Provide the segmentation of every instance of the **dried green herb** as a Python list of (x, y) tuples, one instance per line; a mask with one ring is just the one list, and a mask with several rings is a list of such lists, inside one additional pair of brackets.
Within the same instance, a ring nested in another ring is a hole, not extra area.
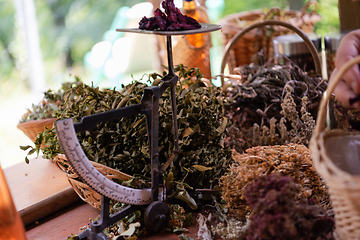
[[(198, 71), (180, 66), (175, 71), (181, 70), (181, 82), (186, 82), (189, 88), (183, 88), (181, 84), (176, 86), (180, 153), (169, 169), (177, 180), (183, 179), (184, 175), (188, 173), (186, 180), (194, 187), (213, 187), (229, 165), (231, 161), (231, 154), (229, 149), (224, 148), (225, 130), (232, 122), (225, 117), (224, 111), (226, 99), (220, 88), (213, 86), (206, 87), (198, 80), (201, 76)], [(89, 159), (132, 175), (139, 175), (146, 179), (150, 179), (150, 165), (149, 150), (145, 119), (143, 115), (139, 114), (115, 121), (99, 124), (95, 130), (78, 133), (78, 138)], [(56, 117), (60, 118), (73, 118), (74, 122), (81, 122), (81, 117), (139, 103), (142, 97), (144, 89), (147, 85), (138, 81), (123, 87), (120, 92), (113, 89), (102, 89), (79, 82), (74, 83), (64, 94), (64, 101), (61, 105)], [(164, 163), (171, 155), (173, 151), (172, 110), (170, 100), (170, 90), (164, 93), (159, 102), (159, 148), (160, 162)], [(41, 142), (48, 146), (40, 149), (44, 157), (51, 159), (61, 152), (54, 129), (49, 129), (39, 134), (35, 142), (35, 149), (39, 150)], [(161, 74), (153, 74), (148, 77), (153, 79), (155, 84), (160, 84)], [(199, 171), (194, 166), (204, 166), (208, 171)]]
[(170, 231), (176, 233), (182, 232), (186, 232), (189, 231), (185, 228), (187, 227), (191, 224), (193, 220), (192, 217), (192, 213), (190, 212), (187, 213), (184, 208), (179, 205), (175, 204), (167, 204), (170, 209), (170, 219), (168, 224), (166, 228), (167, 231)]
[[(59, 106), (64, 100), (64, 93), (70, 88), (73, 83), (63, 83), (61, 89), (57, 91), (51, 90), (51, 89), (45, 92), (44, 91), (44, 96), (42, 100), (39, 104), (35, 105), (36, 104), (32, 104), (31, 109), (28, 109), (26, 113), (24, 114), (20, 120), (20, 122), (23, 122), (48, 118), (54, 118), (59, 110)], [(75, 83), (81, 80), (77, 77), (75, 77), (75, 80), (74, 85)]]

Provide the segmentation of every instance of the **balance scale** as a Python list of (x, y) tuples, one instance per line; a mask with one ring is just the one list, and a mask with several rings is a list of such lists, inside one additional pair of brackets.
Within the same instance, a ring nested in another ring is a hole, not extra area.
[[(201, 24), (201, 28), (192, 30), (176, 31), (156, 31), (142, 30), (137, 28), (121, 29), (116, 29), (120, 32), (126, 32), (148, 34), (153, 34), (166, 36), (167, 53), (169, 73), (163, 77), (162, 82), (159, 86), (150, 86), (145, 88), (140, 104), (133, 105), (84, 117), (80, 123), (73, 123), (71, 118), (56, 121), (55, 124), (56, 131), (60, 146), (66, 156), (67, 160), (80, 179), (98, 193), (102, 195), (101, 208), (101, 214), (99, 220), (90, 223), (90, 227), (78, 235), (80, 239), (103, 240), (107, 240), (107, 237), (101, 232), (107, 227), (113, 224), (127, 216), (133, 212), (146, 206), (144, 217), (145, 227), (149, 230), (155, 232), (160, 231), (167, 223), (169, 219), (170, 211), (167, 205), (164, 201), (166, 197), (162, 192), (163, 190), (160, 183), (163, 174), (167, 168), (179, 153), (177, 117), (175, 87), (179, 79), (174, 70), (172, 54), (172, 48), (171, 35), (182, 35), (195, 34), (215, 31), (221, 29), (221, 25), (207, 24)], [(123, 186), (108, 179), (93, 166), (83, 150), (77, 138), (76, 133), (80, 132), (93, 130), (99, 123), (111, 121), (139, 113), (145, 114), (146, 118), (147, 130), (150, 153), (151, 167), (151, 188), (137, 189)], [(159, 99), (168, 87), (171, 91), (172, 117), (174, 129), (174, 148), (173, 153), (167, 161), (160, 167), (158, 150), (159, 130)], [(126, 207), (115, 213), (110, 215), (110, 199), (128, 204)]]

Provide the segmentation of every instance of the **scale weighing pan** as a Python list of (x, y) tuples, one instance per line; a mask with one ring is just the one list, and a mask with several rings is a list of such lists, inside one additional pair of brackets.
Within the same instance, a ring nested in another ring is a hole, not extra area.
[(116, 31), (121, 32), (144, 33), (142, 34), (152, 34), (168, 36), (173, 35), (185, 35), (203, 33), (215, 31), (222, 29), (220, 25), (213, 24), (201, 23), (200, 22), (201, 28), (190, 30), (169, 31), (155, 30), (145, 30), (137, 28), (130, 28), (116, 29)]

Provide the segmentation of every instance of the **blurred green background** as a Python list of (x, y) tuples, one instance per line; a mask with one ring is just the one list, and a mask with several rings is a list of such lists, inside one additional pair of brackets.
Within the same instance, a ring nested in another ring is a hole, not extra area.
[[(40, 58), (43, 63), (44, 80), (43, 84), (46, 89), (56, 89), (60, 87), (62, 82), (68, 80), (70, 75), (78, 75), (87, 83), (91, 83), (93, 75), (84, 66), (84, 58), (95, 45), (103, 40), (108, 30), (114, 27), (115, 19), (121, 8), (130, 7), (137, 3), (144, 2), (135, 0), (104, 0), (100, 1), (94, 0), (35, 0), (35, 7), (41, 54)], [(41, 90), (31, 85), (35, 80), (30, 79), (30, 71), (25, 44), (26, 40), (23, 29), (20, 23), (16, 5), (25, 0), (0, 0), (0, 109), (1, 113), (0, 128), (0, 162), (3, 169), (16, 163), (24, 161), (25, 152), (19, 149), (19, 145), (33, 144), (16, 126), (20, 118), (32, 104), (37, 102), (42, 94)], [(287, 9), (304, 5), (306, 1), (296, 0), (253, 0), (249, 1), (229, 0), (207, 0), (210, 20), (215, 23), (225, 16), (233, 13), (277, 6), (283, 9)], [(317, 13), (322, 16), (322, 20), (316, 25), (315, 32), (323, 35), (339, 28), (338, 4), (337, 0), (318, 0)], [(214, 39), (220, 41), (215, 46), (221, 45), (220, 40), (216, 37)], [(219, 69), (221, 66), (212, 66)]]

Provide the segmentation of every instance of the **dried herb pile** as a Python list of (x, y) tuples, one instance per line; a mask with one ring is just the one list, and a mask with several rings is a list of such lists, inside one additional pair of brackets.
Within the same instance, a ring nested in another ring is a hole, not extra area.
[[(186, 81), (187, 84), (191, 84), (189, 88), (183, 89), (180, 84), (176, 89), (180, 145), (180, 153), (169, 170), (174, 174), (174, 180), (180, 180), (187, 174), (185, 181), (190, 183), (194, 187), (212, 187), (216, 185), (219, 178), (223, 175), (231, 160), (231, 151), (224, 148), (225, 130), (231, 123), (224, 115), (224, 107), (226, 100), (220, 88), (214, 86), (206, 87), (198, 81), (201, 77), (198, 71), (181, 66), (176, 69), (179, 73), (179, 77), (188, 80), (195, 78), (195, 82)], [(150, 161), (145, 116), (139, 114), (127, 118), (123, 118), (118, 121), (99, 124), (95, 130), (78, 133), (78, 138), (89, 159), (132, 175), (140, 176), (146, 179), (150, 179)], [(83, 116), (89, 115), (139, 103), (143, 94), (143, 90), (147, 85), (137, 81), (124, 87), (121, 91), (106, 89), (101, 90), (97, 87), (89, 86), (77, 80), (64, 94), (64, 103), (60, 105), (60, 109), (57, 114), (57, 118), (73, 118), (74, 122), (79, 122)], [(164, 163), (173, 152), (173, 139), (170, 96), (171, 91), (167, 90), (160, 99), (159, 116), (159, 146), (160, 162)], [(49, 129), (38, 135), (35, 144), (35, 148), (27, 146), (22, 149), (30, 149), (30, 153), (41, 151), (39, 145), (43, 142), (48, 146), (41, 149), (44, 157), (50, 159), (62, 152), (57, 140), (55, 129)], [(150, 76), (154, 80), (154, 84), (159, 84), (161, 75), (155, 74)]]
[(296, 195), (300, 193), (301, 186), (295, 183), (291, 177), (274, 173), (268, 176), (261, 176), (257, 178), (245, 187), (244, 193), (248, 204), (253, 210), (253, 215), (250, 217), (251, 221), (246, 236), (246, 240), (283, 239), (301, 240), (305, 239), (314, 240), (329, 240), (333, 239), (333, 232), (335, 224), (334, 218), (327, 212), (303, 198), (298, 199)]
[(19, 122), (21, 123), (33, 120), (36, 120), (48, 118), (54, 118), (56, 114), (56, 113), (59, 109), (59, 105), (63, 102), (64, 98), (64, 92), (69, 88), (69, 84), (63, 84), (61, 90), (57, 91), (49, 90), (44, 93), (44, 96), (42, 100), (39, 104), (32, 104), (31, 109), (28, 109), (28, 110), (22, 117)]
[(230, 214), (238, 220), (244, 221), (252, 211), (246, 201), (244, 190), (246, 186), (259, 176), (266, 176), (275, 173), (279, 173), (284, 176), (289, 176), (300, 186), (300, 190), (296, 198), (312, 201), (319, 206), (330, 210), (330, 202), (327, 190), (323, 181), (317, 173), (312, 163), (311, 154), (310, 150), (306, 146), (299, 144), (289, 144), (287, 145), (265, 146), (254, 147), (246, 150), (246, 153), (241, 154), (233, 150), (232, 158), (236, 161), (230, 166), (230, 172), (225, 175), (221, 178), (222, 197), (225, 201)]
[(294, 89), (290, 86), (286, 86), (284, 90), (286, 93), (284, 98), (280, 105), (282, 109), (279, 114), (280, 119), (278, 121), (274, 116), (269, 120), (269, 124), (261, 123), (261, 125), (255, 123), (250, 127), (241, 127), (234, 124), (227, 129), (229, 137), (226, 140), (226, 146), (237, 151), (237, 152), (242, 153), (247, 149), (256, 146), (262, 146), (285, 145), (291, 143), (300, 143), (308, 146), (312, 133), (315, 127), (315, 121), (312, 115), (308, 112), (307, 108), (309, 104), (308, 98), (306, 96), (302, 99), (300, 112), (298, 112), (296, 104), (293, 99)]
[[(220, 180), (220, 184), (228, 218), (227, 223), (228, 232), (238, 232), (237, 237), (232, 237), (228, 234), (222, 235), (227, 239), (331, 239), (332, 235), (333, 218), (326, 213), (331, 210), (330, 199), (325, 185), (313, 166), (310, 149), (307, 149), (314, 127), (319, 104), (327, 85), (320, 77), (308, 75), (294, 64), (290, 63), (284, 66), (276, 65), (245, 65), (236, 69), (237, 75), (231, 76), (234, 80), (228, 87), (229, 98), (230, 104), (226, 106), (227, 116), (232, 119), (233, 125), (227, 129), (229, 137), (225, 141), (227, 146), (233, 150), (232, 157), (234, 161), (229, 170)], [(273, 176), (274, 173), (286, 177), (286, 183)], [(229, 224), (231, 219), (243, 223), (239, 225)], [(320, 229), (324, 222), (330, 224), (330, 228)], [(278, 184), (285, 184), (288, 188), (281, 189)], [(220, 221), (219, 225), (225, 223)]]
[(283, 66), (279, 65), (260, 66), (260, 65), (251, 64), (245, 65), (236, 69), (238, 80), (228, 88), (229, 94), (229, 98), (232, 102), (226, 108), (227, 115), (231, 118), (234, 124), (229, 130), (231, 138), (228, 143), (231, 148), (235, 148), (238, 152), (242, 152), (248, 148), (260, 145), (279, 145), (291, 143), (301, 143), (307, 145), (310, 139), (312, 130), (322, 95), (325, 90), (327, 85), (321, 78), (316, 76), (312, 77), (293, 64)]

